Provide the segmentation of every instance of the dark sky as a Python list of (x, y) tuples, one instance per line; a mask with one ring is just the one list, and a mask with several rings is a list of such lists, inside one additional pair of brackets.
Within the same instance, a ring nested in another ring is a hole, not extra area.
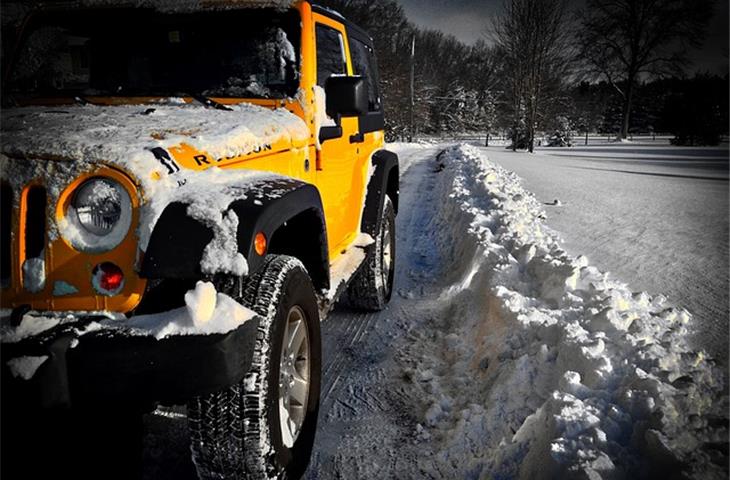
[[(502, 0), (398, 0), (403, 6), (410, 20), (420, 26), (441, 30), (452, 35), (465, 42), (472, 43), (482, 37), (492, 17), (501, 11)], [(703, 49), (691, 53), (695, 68), (699, 70), (706, 70), (720, 74), (728, 72), (727, 48), (728, 49), (729, 0), (718, 0), (712, 21), (708, 28), (708, 34)]]

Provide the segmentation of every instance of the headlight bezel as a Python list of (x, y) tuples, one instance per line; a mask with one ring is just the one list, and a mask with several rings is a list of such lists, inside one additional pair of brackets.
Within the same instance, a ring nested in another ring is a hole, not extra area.
[[(76, 251), (95, 254), (108, 252), (118, 247), (125, 239), (132, 228), (134, 209), (133, 198), (123, 180), (116, 175), (111, 175), (104, 172), (98, 172), (97, 174), (85, 176), (76, 180), (67, 188), (67, 192), (64, 196), (65, 200), (60, 206), (58, 227), (60, 236)], [(75, 205), (79, 194), (84, 189), (99, 181), (103, 182), (114, 188), (120, 199), (120, 217), (107, 234), (99, 235), (88, 229), (80, 218)]]

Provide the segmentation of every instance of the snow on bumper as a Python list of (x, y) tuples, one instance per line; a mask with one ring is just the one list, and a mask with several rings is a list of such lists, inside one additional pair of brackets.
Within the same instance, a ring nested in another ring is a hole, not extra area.
[(100, 402), (107, 406), (114, 405), (131, 408), (146, 408), (154, 403), (175, 404), (184, 403), (193, 397), (218, 391), (241, 381), (250, 367), (259, 321), (257, 316), (239, 317), (240, 322), (229, 329), (180, 329), (170, 325), (171, 318), (185, 318), (184, 312), (180, 309), (158, 315), (118, 320), (99, 314), (70, 314), (52, 317), (25, 315), (19, 326), (10, 326), (10, 316), (2, 318), (2, 400), (4, 412), (32, 408), (62, 408), (91, 406)]

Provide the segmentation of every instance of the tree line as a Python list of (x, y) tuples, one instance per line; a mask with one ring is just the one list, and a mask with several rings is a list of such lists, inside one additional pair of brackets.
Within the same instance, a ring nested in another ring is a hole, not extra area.
[[(318, 3), (336, 10), (371, 33), (378, 55), (386, 117), (386, 133), (389, 140), (407, 139), (414, 135), (448, 135), (466, 132), (483, 135), (504, 133), (511, 139), (513, 148), (533, 149), (539, 133), (567, 135), (571, 132), (601, 132), (625, 139), (632, 133), (671, 132), (677, 144), (716, 144), (728, 130), (728, 77), (706, 74), (686, 75), (689, 48), (701, 46), (715, 0), (587, 0), (581, 9), (571, 10), (568, 0), (504, 0), (501, 13), (485, 28), (485, 38), (469, 46), (439, 31), (418, 28), (408, 20), (397, 0), (322, 0)], [(410, 113), (410, 85), (411, 60), (415, 70), (413, 125)], [(416, 50), (412, 61), (411, 50), (415, 39)]]

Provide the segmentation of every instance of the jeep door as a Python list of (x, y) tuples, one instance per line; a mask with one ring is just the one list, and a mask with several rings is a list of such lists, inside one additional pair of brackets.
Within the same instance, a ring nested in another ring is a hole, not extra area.
[[(358, 118), (341, 118), (342, 136), (324, 142), (319, 153), (317, 179), (323, 201), (327, 223), (331, 259), (336, 258), (356, 237), (359, 232), (368, 166), (366, 161), (359, 153), (359, 144), (353, 142), (359, 132)], [(317, 85), (324, 89), (327, 78), (334, 75), (353, 75), (345, 29), (342, 24), (323, 15), (314, 13), (317, 59)], [(324, 104), (317, 107), (324, 108)]]

